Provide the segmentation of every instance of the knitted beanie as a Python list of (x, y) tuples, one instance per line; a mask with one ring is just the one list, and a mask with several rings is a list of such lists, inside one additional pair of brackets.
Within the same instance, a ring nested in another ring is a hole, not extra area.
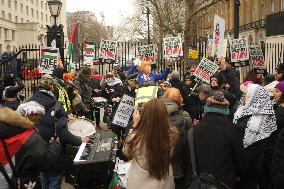
[(221, 114), (226, 115), (226, 116), (230, 114), (229, 107), (229, 103), (225, 98), (223, 92), (219, 91), (213, 91), (210, 95), (206, 102), (206, 105), (204, 107), (204, 112), (207, 113), (212, 112)]

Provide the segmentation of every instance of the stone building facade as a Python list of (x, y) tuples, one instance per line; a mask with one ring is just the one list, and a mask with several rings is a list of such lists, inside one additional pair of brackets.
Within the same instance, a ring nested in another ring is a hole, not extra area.
[[(247, 37), (250, 43), (259, 43), (265, 41), (266, 35), (265, 27), (266, 25), (266, 16), (280, 12), (284, 10), (284, 0), (240, 0), (240, 37)], [(234, 20), (234, 0), (197, 0), (196, 5), (196, 9), (197, 13), (196, 16), (196, 22), (195, 37), (197, 40), (213, 34), (213, 29), (214, 17), (215, 13), (225, 19), (226, 25), (226, 29), (227, 33), (233, 36)]]
[[(7, 50), (7, 46), (10, 46), (12, 51), (13, 50), (22, 45), (33, 44), (41, 45), (40, 44), (46, 45), (47, 40), (46, 37), (46, 33), (47, 29), (46, 25), (53, 25), (53, 19), (50, 15), (50, 11), (46, 0), (0, 0), (0, 54)], [(59, 18), (57, 18), (57, 24), (61, 24), (66, 27), (66, 0), (61, 0), (62, 4), (63, 3)], [(64, 32), (67, 36), (67, 30), (64, 26)]]

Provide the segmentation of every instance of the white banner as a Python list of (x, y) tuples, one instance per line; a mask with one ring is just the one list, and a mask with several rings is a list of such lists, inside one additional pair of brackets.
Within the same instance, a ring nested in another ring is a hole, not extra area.
[(134, 98), (131, 97), (127, 95), (124, 95), (117, 109), (112, 123), (115, 125), (122, 127), (126, 127), (128, 124), (130, 118), (132, 114), (134, 107)]
[(225, 20), (217, 15), (215, 15), (214, 18), (214, 26), (213, 39), (212, 52), (211, 56), (217, 56), (217, 58), (221, 58), (222, 56), (223, 51), (223, 47), (225, 43), (224, 39), (225, 27)]

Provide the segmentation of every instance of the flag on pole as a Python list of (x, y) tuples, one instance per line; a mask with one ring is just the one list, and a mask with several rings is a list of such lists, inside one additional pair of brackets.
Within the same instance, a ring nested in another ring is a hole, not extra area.
[(71, 35), (69, 39), (68, 53), (69, 57), (69, 64), (67, 66), (67, 71), (69, 72), (71, 69), (70, 64), (73, 60), (74, 59), (73, 56), (73, 50), (76, 48), (78, 48), (78, 44), (76, 44), (76, 40), (77, 42), (79, 41), (74, 39), (76, 39), (79, 23), (79, 21), (77, 21), (74, 27), (73, 27)]

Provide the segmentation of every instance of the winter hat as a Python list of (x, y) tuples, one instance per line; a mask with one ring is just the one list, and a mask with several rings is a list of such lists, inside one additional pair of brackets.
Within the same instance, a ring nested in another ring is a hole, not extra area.
[(56, 67), (58, 68), (54, 68), (53, 73), (52, 75), (57, 78), (60, 79), (62, 79), (63, 81), (64, 69), (63, 67)]
[(218, 73), (213, 74), (210, 78), (210, 81), (214, 80), (214, 79), (218, 81), (216, 82), (220, 85), (219, 86), (223, 84), (221, 83), (223, 83), (221, 74), (217, 72)]
[(19, 113), (23, 116), (25, 116), (33, 114), (39, 114), (43, 115), (45, 114), (45, 110), (43, 106), (42, 106), (38, 103), (34, 101), (29, 101), (31, 102), (24, 103), (18, 106), (17, 110), (15, 111)]
[(281, 63), (281, 65), (280, 63), (276, 69), (277, 72), (280, 73), (284, 73), (284, 63)]
[(91, 76), (92, 74), (92, 72), (90, 68), (85, 66), (85, 67), (82, 68), (81, 73), (82, 75), (87, 76)]
[(38, 85), (38, 86), (41, 90), (42, 89), (49, 91), (51, 88), (52, 85), (53, 87), (54, 82), (52, 77), (49, 75), (45, 75), (39, 80)]
[(179, 79), (180, 75), (178, 71), (176, 70), (174, 70), (171, 74), (173, 79)]
[(277, 89), (281, 91), (283, 95), (284, 93), (284, 82), (280, 82), (274, 87)]
[(5, 87), (10, 86), (14, 86), (15, 84), (15, 76), (12, 74), (9, 75), (4, 78), (4, 86), (7, 86)]
[(218, 113), (226, 116), (230, 114), (229, 107), (229, 103), (225, 98), (223, 92), (219, 91), (213, 91), (207, 99), (206, 104), (204, 107), (204, 112), (207, 113), (211, 112), (216, 113)]

